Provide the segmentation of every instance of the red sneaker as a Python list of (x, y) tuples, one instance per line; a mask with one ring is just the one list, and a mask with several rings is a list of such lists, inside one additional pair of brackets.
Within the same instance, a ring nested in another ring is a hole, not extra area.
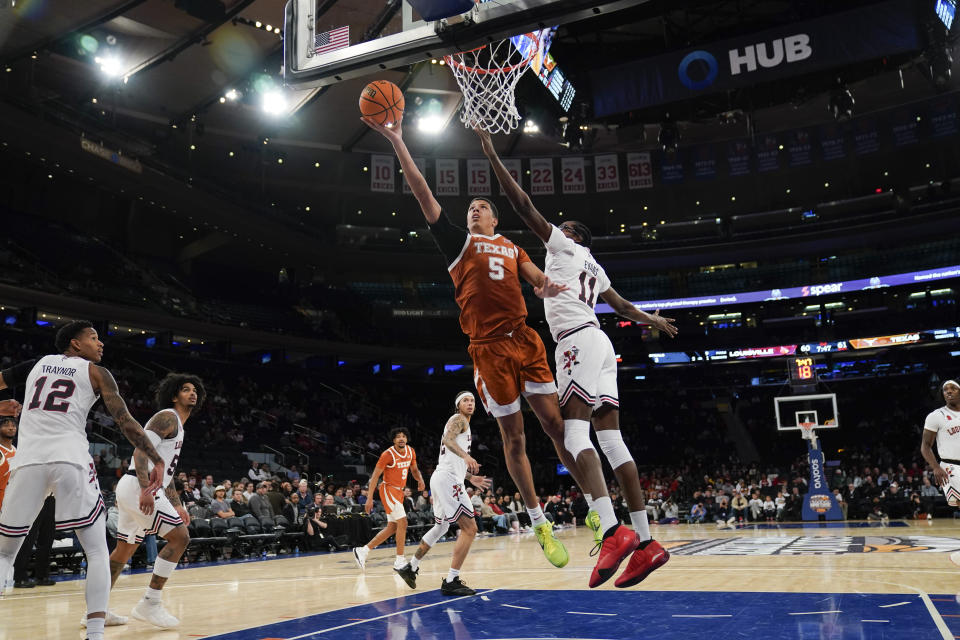
[(592, 588), (599, 586), (615, 574), (623, 560), (635, 550), (640, 542), (634, 531), (620, 524), (613, 534), (603, 539), (600, 549), (598, 559), (590, 578), (589, 585)]
[(652, 572), (668, 562), (670, 555), (657, 541), (653, 540), (643, 549), (637, 548), (624, 571), (615, 583), (615, 587), (624, 588), (634, 586), (643, 580)]

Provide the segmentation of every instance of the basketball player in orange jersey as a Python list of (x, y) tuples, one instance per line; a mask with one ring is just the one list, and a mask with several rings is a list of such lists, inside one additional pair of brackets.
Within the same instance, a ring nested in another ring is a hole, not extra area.
[(408, 473), (418, 481), (418, 491), (425, 491), (425, 483), (416, 463), (416, 455), (414, 449), (407, 444), (409, 433), (407, 429), (400, 427), (391, 430), (390, 435), (393, 445), (382, 453), (371, 476), (368, 486), (368, 496), (363, 508), (368, 515), (372, 508), (374, 491), (382, 473), (384, 481), (379, 487), (381, 501), (387, 514), (388, 524), (366, 546), (353, 548), (354, 557), (360, 569), (364, 569), (366, 558), (370, 552), (395, 533), (396, 551), (394, 570), (398, 571), (408, 565), (404, 555), (404, 549), (407, 526), (407, 517), (403, 506), (404, 494)]
[(17, 429), (17, 422), (15, 417), (11, 415), (3, 415), (0, 418), (0, 511), (2, 511), (2, 507), (4, 495), (10, 476), (10, 462), (16, 453), (16, 449), (13, 445), (13, 439), (16, 435)]
[[(454, 283), (462, 331), (470, 337), (469, 351), (474, 365), (474, 383), (485, 409), (497, 419), (502, 435), (507, 468), (525, 503), (540, 544), (548, 560), (557, 567), (565, 566), (569, 559), (566, 549), (553, 535), (552, 525), (545, 519), (535, 490), (529, 461), (525, 451), (525, 437), (520, 398), (524, 396), (552, 441), (562, 461), (577, 479), (580, 471), (564, 446), (564, 425), (558, 402), (557, 390), (543, 343), (538, 334), (524, 323), (527, 313), (519, 282), (521, 277), (531, 284), (539, 297), (554, 297), (568, 287), (553, 284), (519, 247), (495, 232), (498, 222), (498, 212), (492, 201), (483, 197), (471, 200), (466, 217), (467, 230), (452, 224), (441, 208), (415, 164), (402, 138), (401, 122), (387, 128), (364, 117), (365, 123), (391, 141), (408, 183), (421, 208), (436, 242), (447, 261), (449, 273)], [(596, 473), (602, 473), (595, 455)]]

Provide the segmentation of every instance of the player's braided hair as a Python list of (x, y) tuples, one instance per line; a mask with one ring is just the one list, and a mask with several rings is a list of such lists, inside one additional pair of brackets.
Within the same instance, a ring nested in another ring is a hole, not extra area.
[(158, 408), (170, 408), (173, 404), (173, 399), (185, 384), (193, 384), (197, 393), (197, 400), (196, 409), (201, 409), (206, 396), (206, 392), (202, 379), (195, 375), (183, 373), (169, 373), (159, 382), (155, 394), (155, 403)]

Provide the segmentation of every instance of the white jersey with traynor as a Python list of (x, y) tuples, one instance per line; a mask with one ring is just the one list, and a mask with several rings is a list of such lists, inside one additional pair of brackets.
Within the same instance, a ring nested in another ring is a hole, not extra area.
[(88, 468), (92, 460), (86, 435), (87, 415), (99, 397), (94, 391), (90, 376), (90, 362), (82, 358), (62, 355), (48, 355), (39, 360), (28, 375), (22, 412), (19, 425), (17, 454), (11, 461), (11, 469), (28, 465), (55, 462), (68, 462)]
[(544, 299), (545, 316), (554, 340), (559, 341), (565, 333), (587, 325), (600, 326), (594, 308), (599, 295), (607, 290), (612, 284), (604, 270), (593, 257), (589, 250), (566, 237), (556, 226), (552, 226), (550, 238), (544, 243), (547, 250), (544, 273), (554, 282), (567, 285), (568, 289), (556, 296)]
[[(466, 465), (466, 461), (461, 457), (449, 450), (445, 445), (441, 444), (439, 459), (437, 470), (443, 470), (462, 480), (466, 476), (467, 470)], [(455, 440), (458, 447), (466, 453), (470, 452), (472, 436), (469, 424), (465, 431), (457, 435)]]
[(936, 432), (936, 441), (938, 453), (941, 459), (960, 460), (960, 412), (954, 411), (945, 406), (928, 413), (923, 429)]
[[(163, 459), (165, 467), (164, 476), (161, 487), (168, 487), (175, 473), (176, 465), (180, 456), (184, 438), (184, 432), (183, 425), (177, 412), (171, 408), (157, 413), (154, 417), (160, 413), (169, 412), (176, 418), (178, 427), (176, 434), (167, 438), (162, 438), (154, 431), (146, 430), (146, 434), (154, 445), (158, 453)], [(128, 470), (136, 470), (132, 457)], [(148, 464), (148, 472), (153, 469), (154, 464), (151, 460)]]

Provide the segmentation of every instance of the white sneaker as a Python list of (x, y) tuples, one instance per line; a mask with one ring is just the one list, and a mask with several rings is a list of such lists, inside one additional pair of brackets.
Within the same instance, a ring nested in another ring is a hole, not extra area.
[(959, 551), (952, 553), (949, 557), (950, 559), (955, 565), (960, 566), (960, 551)]
[(160, 628), (173, 628), (179, 625), (180, 621), (174, 616), (166, 611), (161, 601), (157, 601), (155, 605), (145, 599), (141, 599), (131, 612), (131, 616), (135, 619), (150, 623)]
[[(104, 626), (120, 626), (128, 624), (128, 617), (118, 615), (108, 610), (106, 614)], [(86, 628), (87, 624), (87, 618), (83, 617), (81, 621), (81, 627)]]
[(353, 550), (353, 554), (356, 562), (358, 566), (361, 570), (365, 570), (365, 562), (369, 553), (369, 549), (365, 546), (360, 547), (355, 547)]

